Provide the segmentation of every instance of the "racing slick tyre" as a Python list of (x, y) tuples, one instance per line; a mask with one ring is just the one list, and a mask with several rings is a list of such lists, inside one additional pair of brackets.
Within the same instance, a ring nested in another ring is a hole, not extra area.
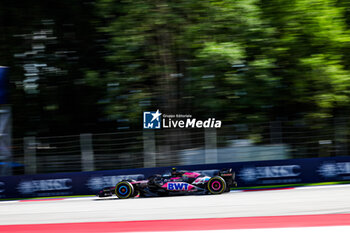
[(226, 191), (226, 187), (227, 187), (225, 180), (221, 177), (218, 176), (214, 177), (213, 177), (208, 181), (207, 186), (208, 191), (212, 194), (221, 194)]
[(126, 199), (130, 197), (133, 197), (134, 192), (134, 188), (132, 184), (130, 182), (126, 181), (122, 181), (118, 183), (117, 184), (115, 188), (115, 193), (118, 198), (122, 199)]

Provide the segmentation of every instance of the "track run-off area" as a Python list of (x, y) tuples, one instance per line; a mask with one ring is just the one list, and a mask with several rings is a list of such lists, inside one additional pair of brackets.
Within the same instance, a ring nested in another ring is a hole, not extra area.
[(350, 185), (333, 185), (331, 186), (301, 187), (293, 189), (243, 192), (232, 192), (220, 195), (199, 195), (151, 198), (137, 198), (122, 200), (113, 197), (104, 199), (95, 197), (75, 198), (66, 198), (14, 201), (0, 201), (0, 232), (108, 232), (158, 232), (181, 231), (202, 232), (207, 231), (224, 232), (295, 232), (295, 227), (302, 232), (350, 232)]

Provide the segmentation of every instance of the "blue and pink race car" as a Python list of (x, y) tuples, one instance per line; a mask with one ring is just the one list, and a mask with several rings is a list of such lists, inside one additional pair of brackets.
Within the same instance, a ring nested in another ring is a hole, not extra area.
[(236, 187), (235, 174), (231, 169), (223, 169), (217, 172), (217, 175), (209, 176), (203, 172), (195, 172), (182, 170), (178, 171), (174, 167), (171, 172), (161, 175), (156, 174), (150, 177), (146, 180), (142, 180), (138, 181), (134, 180), (124, 180), (117, 183), (115, 187), (111, 187), (105, 188), (98, 193), (98, 197), (104, 197), (111, 196), (115, 194), (118, 198), (123, 199), (134, 197), (144, 197), (167, 196), (174, 195), (197, 194), (221, 194), (225, 192), (229, 192), (231, 187)]

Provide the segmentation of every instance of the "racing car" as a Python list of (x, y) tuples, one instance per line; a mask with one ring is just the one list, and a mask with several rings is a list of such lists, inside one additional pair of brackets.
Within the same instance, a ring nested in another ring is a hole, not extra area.
[(225, 192), (229, 192), (231, 187), (236, 187), (237, 183), (235, 180), (235, 173), (230, 169), (222, 169), (217, 172), (217, 175), (209, 176), (203, 171), (189, 171), (183, 170), (177, 171), (177, 168), (172, 168), (171, 173), (166, 173), (162, 175), (156, 174), (145, 180), (136, 181), (131, 179), (119, 181), (114, 187), (109, 187), (105, 188), (98, 193), (97, 196), (104, 197), (115, 195), (120, 199), (125, 199), (133, 197), (146, 197), (167, 196), (174, 195), (197, 194), (221, 194)]

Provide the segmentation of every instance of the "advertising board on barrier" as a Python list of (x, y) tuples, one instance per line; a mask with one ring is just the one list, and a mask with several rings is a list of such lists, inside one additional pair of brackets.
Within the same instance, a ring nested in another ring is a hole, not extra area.
[(89, 178), (86, 184), (87, 187), (93, 192), (97, 192), (102, 189), (106, 187), (110, 187), (114, 186), (119, 182), (123, 180), (131, 179), (136, 180), (140, 180), (144, 179), (144, 175), (142, 174), (136, 174), (134, 175), (128, 175), (108, 176), (93, 176)]
[(247, 183), (254, 183), (263, 185), (264, 184), (269, 184), (292, 183), (298, 183), (302, 181), (300, 177), (301, 173), (301, 169), (300, 165), (293, 164), (291, 165), (272, 166), (250, 167), (246, 167), (239, 171), (239, 177)]
[[(350, 156), (344, 156), (342, 157), (315, 158), (303, 159), (279, 160), (248, 162), (210, 164), (179, 166), (178, 169), (198, 171), (205, 171), (213, 174), (223, 168), (232, 168), (236, 173), (236, 179), (239, 187), (246, 187), (262, 185), (281, 184), (310, 183), (330, 181), (343, 181), (350, 180)], [(147, 168), (86, 172), (66, 173), (46, 174), (15, 176), (0, 177), (0, 198), (17, 198), (43, 196), (72, 195), (87, 195), (96, 194), (100, 189), (113, 186), (121, 180), (128, 179), (141, 180), (155, 174), (162, 174), (169, 171), (171, 167), (160, 167), (156, 168)]]
[(350, 162), (342, 162), (328, 161), (324, 161), (319, 167), (318, 171), (322, 177), (323, 176), (326, 179), (332, 179), (336, 178), (340, 180), (349, 180), (350, 178)]
[(9, 88), (9, 83), (8, 74), (7, 74), (9, 69), (8, 67), (0, 66), (0, 104), (8, 104), (8, 100), (9, 94), (8, 96)]
[(5, 189), (5, 183), (4, 182), (0, 182), (0, 198), (4, 198), (6, 196), (4, 195)]
[(26, 195), (42, 196), (46, 196), (48, 195), (52, 196), (57, 195), (72, 195), (72, 179), (70, 178), (62, 178), (58, 179), (54, 179), (34, 180), (22, 181), (18, 184), (17, 188), (20, 193)]

